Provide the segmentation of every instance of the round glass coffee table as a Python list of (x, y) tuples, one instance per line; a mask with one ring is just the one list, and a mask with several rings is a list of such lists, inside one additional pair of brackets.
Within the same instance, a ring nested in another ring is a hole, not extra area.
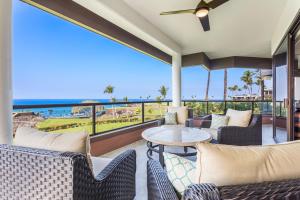
[(176, 126), (164, 126), (158, 127), (150, 128), (142, 132), (142, 136), (147, 142), (147, 146), (148, 148), (147, 153), (148, 159), (152, 159), (153, 152), (158, 153), (159, 155), (159, 160), (162, 166), (164, 166), (164, 161), (163, 157), (164, 147), (167, 146), (175, 146), (184, 147), (184, 153), (172, 153), (183, 157), (188, 156), (195, 156), (197, 152), (188, 152), (188, 147), (194, 148), (197, 143), (203, 142), (207, 142), (211, 141), (212, 137), (209, 133), (203, 130), (197, 128), (193, 128)]

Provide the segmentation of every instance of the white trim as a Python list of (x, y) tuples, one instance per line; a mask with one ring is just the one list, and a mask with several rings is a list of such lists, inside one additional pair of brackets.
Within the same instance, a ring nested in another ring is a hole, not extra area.
[(12, 32), (12, 0), (1, 0), (0, 3), (0, 144), (11, 144), (13, 136), (12, 131), (12, 64), (11, 60)]

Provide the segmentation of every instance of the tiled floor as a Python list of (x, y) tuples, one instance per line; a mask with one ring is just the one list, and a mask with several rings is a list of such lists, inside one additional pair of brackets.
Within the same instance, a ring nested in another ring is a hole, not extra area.
[[(147, 179), (146, 168), (147, 158), (146, 153), (147, 149), (146, 146), (146, 142), (143, 140), (141, 140), (124, 147), (111, 152), (104, 155), (102, 156), (105, 157), (113, 158), (115, 157), (122, 152), (128, 149), (135, 149), (137, 153), (137, 163), (136, 184), (136, 200), (147, 200)], [(275, 142), (272, 137), (272, 126), (267, 125), (263, 125), (263, 144), (275, 144)], [(183, 149), (173, 148), (166, 148), (166, 151), (170, 150), (174, 152), (175, 151), (180, 151)]]

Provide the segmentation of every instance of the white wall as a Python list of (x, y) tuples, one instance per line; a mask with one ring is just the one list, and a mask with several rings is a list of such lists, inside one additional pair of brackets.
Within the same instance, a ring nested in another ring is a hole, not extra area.
[(293, 21), (300, 9), (300, 0), (287, 0), (287, 4), (286, 5), (283, 9), (283, 11), (277, 25), (272, 37), (271, 47), (272, 53), (273, 54), (278, 46), (282, 38), (283, 38), (289, 27)]

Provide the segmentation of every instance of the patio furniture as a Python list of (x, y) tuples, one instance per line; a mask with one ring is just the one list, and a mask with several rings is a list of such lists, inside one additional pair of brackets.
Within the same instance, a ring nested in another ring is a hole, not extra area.
[[(195, 184), (190, 186), (186, 189), (182, 199), (185, 200), (218, 200), (241, 199), (283, 199), (287, 200), (298, 199), (300, 198), (300, 179), (293, 179), (295, 180), (276, 181), (272, 182), (268, 182), (253, 184), (239, 185), (218, 187), (213, 184)], [(165, 172), (158, 161), (153, 160), (149, 160), (147, 164), (147, 172), (148, 200), (179, 200), (174, 189)]]
[[(216, 132), (217, 136), (217, 140), (212, 141), (220, 144), (237, 145), (241, 146), (252, 145), (262, 145), (262, 116), (260, 115), (252, 115), (249, 126), (248, 127), (228, 126), (220, 127)], [(211, 125), (212, 115), (207, 115), (209, 116), (201, 117), (203, 118), (194, 119), (190, 122), (192, 127), (196, 127), (209, 129)]]
[[(185, 120), (179, 120), (178, 122), (178, 126), (183, 126), (190, 127), (191, 123), (191, 121), (193, 118), (193, 110), (186, 107), (171, 107), (172, 106), (168, 107), (167, 112), (176, 112), (177, 110), (181, 110), (181, 112), (183, 108), (187, 109), (186, 110), (186, 113), (182, 113), (177, 112), (178, 117)], [(163, 118), (158, 120), (158, 124), (156, 125), (160, 126), (165, 125), (165, 119)], [(169, 126), (175, 126), (173, 125), (166, 125)], [(185, 115), (186, 114), (186, 116), (182, 116), (180, 115)]]
[(165, 146), (175, 146), (184, 147), (184, 153), (178, 153), (174, 152), (174, 154), (181, 156), (196, 156), (196, 151), (192, 152), (188, 152), (188, 147), (194, 147), (197, 143), (204, 142), (208, 142), (212, 139), (211, 135), (207, 132), (200, 129), (186, 127), (174, 126), (170, 127), (158, 127), (150, 128), (146, 130), (142, 133), (142, 137), (147, 141), (147, 148), (148, 146), (147, 154), (148, 158), (152, 160), (152, 153), (155, 152), (159, 154), (159, 160), (162, 166), (164, 166), (163, 154)]
[(7, 145), (0, 145), (0, 183), (1, 199), (8, 199), (12, 200), (23, 199), (33, 200), (44, 199), (50, 199), (79, 200), (83, 199), (92, 200), (113, 200), (117, 199), (124, 200), (134, 199), (135, 193), (136, 151), (129, 150), (121, 154), (111, 161), (99, 174), (94, 176), (85, 156), (79, 153), (61, 152)]

